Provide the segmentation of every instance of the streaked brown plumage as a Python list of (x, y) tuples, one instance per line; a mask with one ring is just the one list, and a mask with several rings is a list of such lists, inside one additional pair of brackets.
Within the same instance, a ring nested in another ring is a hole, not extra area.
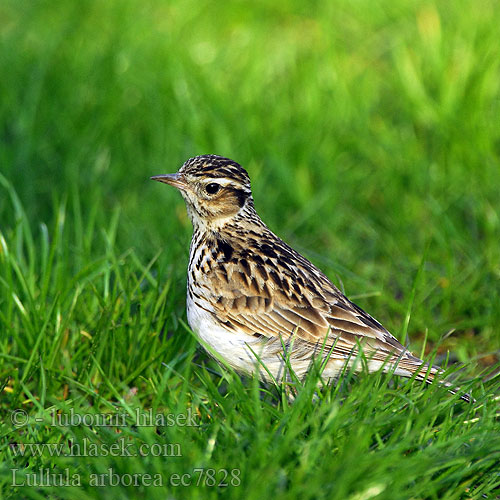
[(229, 159), (214, 155), (205, 155), (189, 159), (177, 173), (151, 178), (177, 187), (185, 199), (188, 213), (194, 227), (188, 270), (187, 316), (189, 324), (199, 338), (236, 370), (249, 373), (257, 369), (262, 378), (280, 380), (284, 374), (284, 346), (293, 371), (302, 379), (310, 369), (312, 358), (318, 355), (327, 360), (323, 374), (327, 378), (336, 378), (346, 363), (359, 371), (361, 364), (354, 362), (361, 346), (370, 372), (382, 368), (409, 377), (416, 373), (416, 378), (431, 380), (439, 370), (425, 364), (406, 349), (381, 324), (344, 296), (319, 269), (270, 231), (255, 211), (248, 174), (240, 165)]

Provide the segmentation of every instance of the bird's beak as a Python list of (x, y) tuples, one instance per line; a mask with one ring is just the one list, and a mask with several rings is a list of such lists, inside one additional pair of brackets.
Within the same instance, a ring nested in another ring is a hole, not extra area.
[(187, 184), (182, 174), (175, 173), (173, 174), (168, 174), (153, 176), (150, 179), (165, 183), (184, 191), (187, 189)]

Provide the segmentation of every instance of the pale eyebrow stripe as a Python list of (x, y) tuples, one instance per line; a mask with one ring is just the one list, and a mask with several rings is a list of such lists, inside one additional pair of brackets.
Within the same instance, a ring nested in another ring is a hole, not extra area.
[(226, 187), (230, 185), (234, 186), (234, 182), (230, 179), (218, 178), (207, 178), (209, 179), (204, 179), (204, 184), (216, 183), (224, 187)]

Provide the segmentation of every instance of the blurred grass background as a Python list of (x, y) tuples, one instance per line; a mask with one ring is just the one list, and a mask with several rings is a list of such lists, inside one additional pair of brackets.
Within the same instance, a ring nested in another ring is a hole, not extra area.
[[(60, 370), (81, 383), (98, 385), (103, 365), (110, 384), (139, 385), (177, 352), (192, 352), (195, 344), (178, 321), (184, 319), (185, 277), (191, 228), (179, 195), (148, 180), (150, 175), (176, 171), (186, 158), (207, 152), (227, 156), (241, 163), (250, 172), (257, 209), (270, 228), (318, 265), (355, 300), (401, 339), (407, 331), (413, 351), (438, 349), (438, 357), (468, 363), (471, 376), (500, 360), (500, 83), (499, 4), (494, 1), (397, 1), (233, 2), (125, 0), (40, 1), (4, 0), (0, 5), (0, 327), (2, 338), (1, 376), (14, 399), (4, 401), (4, 409), (38, 391), (38, 370)], [(50, 380), (46, 401), (57, 400), (65, 384)], [(143, 405), (152, 404), (145, 391)]]
[[(426, 246), (430, 246), (422, 285), (418, 291), (410, 332), (417, 335), (427, 328), (433, 341), (454, 327), (466, 347), (454, 346), (462, 361), (498, 348), (500, 258), (499, 51), (495, 21), (500, 14), (495, 2), (455, 3), (452, 9), (446, 2), (315, 2), (307, 6), (287, 2), (257, 3), (248, 9), (241, 3), (98, 1), (79, 2), (3, 2), (1, 9), (1, 172), (13, 184), (34, 227), (52, 221), (55, 200), (77, 201), (84, 220), (95, 209), (97, 228), (117, 209), (121, 213), (118, 244), (148, 259), (165, 247), (164, 262), (183, 256), (171, 270), (178, 281), (184, 278), (189, 226), (179, 197), (148, 182), (148, 175), (175, 171), (188, 157), (207, 152), (232, 157), (247, 167), (251, 175), (258, 209), (273, 230), (305, 252), (332, 276), (339, 270), (349, 294), (381, 293), (366, 304), (397, 333), (405, 300)], [(0, 205), (1, 226), (8, 229), (14, 223), (6, 195)]]

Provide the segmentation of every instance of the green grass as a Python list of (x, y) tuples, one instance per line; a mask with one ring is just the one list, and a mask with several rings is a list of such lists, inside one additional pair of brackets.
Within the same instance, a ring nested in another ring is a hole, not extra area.
[[(233, 2), (124, 0), (42, 1), (6, 0), (0, 4), (0, 384), (1, 439), (0, 498), (177, 498), (480, 499), (500, 496), (499, 354), (500, 342), (500, 48), (498, 38), (500, 8), (495, 1), (435, 1)], [(317, 264), (354, 299), (413, 349), (456, 371), (455, 363), (466, 365), (460, 373), (449, 373), (478, 400), (470, 406), (435, 383), (428, 387), (381, 374), (343, 377), (337, 384), (315, 394), (317, 375), (313, 372), (291, 403), (281, 388), (266, 387), (219, 367), (202, 353), (185, 323), (185, 277), (191, 228), (179, 195), (147, 179), (150, 175), (173, 172), (191, 155), (219, 153), (239, 161), (250, 171), (257, 209), (272, 229)], [(135, 474), (160, 474), (163, 486), (92, 486), (91, 475), (110, 471), (126, 482)], [(13, 468), (18, 484), (41, 472), (76, 474), (81, 487), (13, 486)], [(52, 456), (47, 448), (39, 456), (25, 445), (40, 443), (102, 447), (92, 456)], [(134, 426), (135, 412), (191, 418), (194, 425)], [(54, 425), (55, 415), (86, 415), (95, 425)], [(136, 452), (142, 444), (143, 456), (111, 456), (104, 451), (114, 444)], [(125, 425), (95, 426), (102, 415), (119, 416)], [(191, 474), (191, 486), (177, 485), (185, 473)], [(213, 486), (225, 477), (228, 487)]]

